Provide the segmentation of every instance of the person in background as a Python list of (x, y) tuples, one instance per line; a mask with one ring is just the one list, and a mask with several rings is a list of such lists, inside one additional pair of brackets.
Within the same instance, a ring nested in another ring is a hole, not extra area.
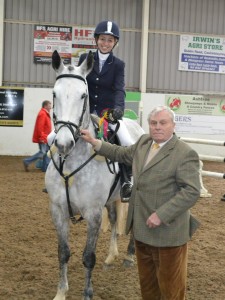
[(132, 165), (134, 182), (132, 193), (129, 203), (128, 215), (126, 229), (127, 235), (132, 229), (134, 236), (137, 261), (142, 299), (147, 300), (184, 300), (186, 291), (188, 248), (187, 244), (200, 223), (190, 214), (190, 208), (194, 206), (200, 195), (199, 162), (198, 154), (187, 144), (179, 139), (175, 133), (175, 116), (173, 111), (165, 106), (158, 106), (152, 110), (148, 117), (149, 129), (149, 134), (144, 134), (135, 144), (128, 147), (113, 145), (93, 138), (87, 130), (82, 130), (82, 138), (91, 144), (98, 153), (112, 160), (126, 163)]
[(39, 151), (33, 155), (24, 159), (23, 158), (23, 163), (25, 171), (28, 172), (28, 166), (32, 163), (40, 159), (43, 159), (42, 170), (44, 173), (46, 170), (50, 160), (47, 155), (47, 153), (49, 149), (49, 147), (47, 143), (47, 137), (50, 133), (52, 130), (52, 126), (50, 113), (52, 106), (51, 102), (47, 100), (46, 100), (42, 102), (42, 107), (37, 116), (32, 139), (33, 143), (37, 143), (39, 147)]
[[(124, 113), (125, 103), (125, 80), (124, 82), (125, 73), (124, 75), (125, 63), (114, 55), (112, 51), (118, 44), (120, 36), (119, 27), (114, 21), (102, 21), (95, 27), (94, 36), (97, 48), (97, 50), (94, 55), (94, 65), (93, 69), (87, 77), (88, 87), (89, 92), (90, 112), (99, 116), (101, 118), (106, 111), (110, 129), (115, 130), (117, 121), (119, 119), (120, 127), (117, 133), (117, 136), (122, 146), (128, 146), (134, 143), (125, 125), (122, 120), (122, 117)], [(123, 202), (127, 202), (130, 196), (132, 187), (131, 180), (131, 170), (122, 164), (120, 167), (122, 179), (121, 198)], [(80, 65), (86, 58), (87, 54), (81, 54), (78, 65)]]

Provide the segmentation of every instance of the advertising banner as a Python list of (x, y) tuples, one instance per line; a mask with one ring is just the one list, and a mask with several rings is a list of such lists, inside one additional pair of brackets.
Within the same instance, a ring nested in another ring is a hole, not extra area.
[(177, 68), (182, 71), (187, 71), (204, 72), (225, 74), (225, 38), (223, 37), (200, 36), (186, 35), (181, 35), (180, 40), (179, 67)]
[(90, 51), (95, 52), (96, 50), (96, 43), (94, 37), (94, 29), (96, 28), (89, 28), (77, 27), (73, 27), (72, 36), (72, 64), (77, 65), (79, 60), (79, 56), (84, 53), (86, 53)]
[(0, 88), (0, 126), (21, 127), (23, 126), (23, 117), (24, 97), (24, 90), (22, 89)]
[(175, 112), (176, 116), (176, 133), (180, 134), (185, 133), (196, 134), (219, 135), (225, 135), (225, 98), (212, 98), (204, 96), (197, 95), (171, 95), (165, 95), (165, 104), (169, 107)]
[(72, 36), (72, 27), (61, 26), (41, 25), (34, 25), (34, 63), (51, 63), (51, 58), (53, 50), (57, 50), (65, 63), (71, 63)]

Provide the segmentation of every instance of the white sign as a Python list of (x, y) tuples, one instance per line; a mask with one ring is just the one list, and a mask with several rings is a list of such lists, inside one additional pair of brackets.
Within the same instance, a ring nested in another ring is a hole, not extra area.
[(177, 68), (182, 71), (208, 72), (213, 73), (218, 73), (225, 74), (225, 38), (221, 37), (199, 36), (185, 35), (180, 35), (180, 40), (179, 67)]
[(222, 135), (225, 136), (225, 98), (212, 98), (201, 95), (181, 95), (171, 94), (169, 95), (165, 95), (165, 104), (169, 107), (175, 112), (176, 118), (176, 132), (179, 134), (184, 134), (188, 133), (193, 134)]
[(79, 61), (79, 58), (81, 54), (86, 53), (91, 50), (92, 52), (96, 51), (96, 43), (94, 37), (94, 28), (93, 28), (73, 27), (72, 32), (72, 64), (77, 65)]
[(64, 63), (71, 63), (71, 55), (72, 35), (71, 30), (72, 32), (72, 27), (62, 26), (40, 25), (34, 25), (34, 50), (33, 54), (35, 63), (51, 63), (52, 59), (52, 51), (57, 50), (64, 61)]
[(205, 135), (207, 132), (207, 135), (220, 135), (225, 136), (225, 134), (224, 117), (213, 116), (193, 115), (176, 115), (175, 119), (176, 121), (176, 132), (178, 135), (187, 134), (196, 134)]

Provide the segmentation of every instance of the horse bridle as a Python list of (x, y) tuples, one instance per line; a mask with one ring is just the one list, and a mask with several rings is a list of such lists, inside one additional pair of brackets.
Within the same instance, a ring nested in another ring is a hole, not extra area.
[[(67, 127), (70, 131), (71, 132), (75, 142), (79, 139), (80, 135), (80, 129), (83, 122), (84, 113), (85, 113), (87, 106), (87, 102), (88, 94), (86, 94), (84, 100), (84, 102), (81, 117), (80, 117), (78, 125), (72, 122), (68, 121), (58, 120), (56, 115), (53, 111), (53, 115), (54, 125), (56, 129), (57, 124), (58, 125), (61, 124), (57, 130), (55, 129), (56, 133), (62, 128), (65, 127)], [(62, 74), (58, 76), (57, 75), (56, 81), (61, 78), (73, 78), (81, 80), (86, 84), (87, 84), (86, 80), (81, 76), (72, 74)], [(53, 97), (53, 110), (54, 108), (54, 95)], [(75, 131), (74, 129), (75, 127)]]
[[(51, 150), (50, 149), (51, 158), (54, 165), (56, 169), (64, 180), (65, 182), (66, 192), (67, 202), (70, 218), (73, 224), (75, 224), (83, 219), (82, 215), (78, 220), (77, 220), (73, 213), (73, 212), (70, 201), (69, 192), (69, 178), (71, 177), (86, 165), (96, 154), (95, 152), (88, 160), (75, 170), (71, 173), (69, 175), (65, 175), (63, 172), (63, 167), (67, 156), (66, 156), (62, 159), (61, 155), (59, 155), (60, 161), (60, 166), (58, 167), (53, 157)], [(88, 92), (85, 97), (81, 116), (78, 125), (72, 122), (68, 121), (58, 120), (57, 117), (53, 111), (54, 126), (61, 124), (61, 126), (56, 130), (56, 134), (62, 127), (67, 127), (71, 132), (75, 142), (80, 138), (81, 134), (80, 135), (80, 130), (83, 120), (84, 114), (87, 108), (87, 106)], [(87, 84), (86, 80), (81, 76), (72, 74), (62, 74), (58, 76), (57, 75), (56, 81), (61, 78), (73, 78), (81, 80), (86, 84)], [(54, 107), (54, 95), (53, 97), (53, 109)]]
[[(78, 220), (77, 220), (73, 213), (73, 212), (70, 201), (69, 192), (69, 178), (76, 174), (79, 171), (93, 159), (97, 154), (96, 152), (89, 157), (89, 159), (72, 172), (68, 175), (63, 174), (63, 167), (67, 156), (66, 156), (62, 159), (61, 155), (59, 155), (60, 161), (60, 166), (58, 167), (53, 157), (51, 150), (50, 149), (51, 158), (54, 165), (56, 169), (64, 180), (65, 182), (66, 192), (67, 202), (70, 218), (73, 224), (75, 224), (83, 219), (82, 215)], [(70, 130), (72, 134), (75, 141), (75, 142), (79, 139), (81, 135), (80, 132), (80, 128), (82, 124), (85, 111), (86, 111), (87, 105), (88, 94), (86, 94), (84, 101), (82, 112), (78, 125), (69, 121), (57, 120), (57, 116), (53, 113), (54, 125), (63, 124), (58, 128), (57, 133), (61, 128), (66, 127)], [(59, 75), (56, 79), (57, 80), (61, 78), (73, 78), (78, 79), (84, 81), (85, 84), (87, 84), (85, 79), (81, 76), (72, 74), (61, 74), (63, 75)], [(116, 134), (119, 128), (120, 123), (118, 122), (114, 133), (112, 137), (110, 138), (113, 138)], [(114, 184), (111, 188), (108, 200), (111, 195), (115, 187)], [(53, 108), (54, 106), (54, 97), (53, 99)], [(110, 172), (113, 173), (110, 170), (109, 165), (108, 167)], [(74, 127), (75, 129), (77, 131), (74, 131)], [(117, 183), (118, 179), (115, 182)]]

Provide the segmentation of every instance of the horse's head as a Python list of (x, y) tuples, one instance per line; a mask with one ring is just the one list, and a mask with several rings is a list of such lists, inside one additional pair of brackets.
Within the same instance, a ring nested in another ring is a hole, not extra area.
[(87, 87), (86, 76), (89, 74), (93, 67), (93, 55), (90, 51), (83, 63), (78, 67), (73, 65), (65, 66), (58, 52), (55, 50), (52, 56), (52, 66), (56, 72), (57, 76), (53, 91), (53, 117), (57, 134), (55, 140), (55, 144), (60, 154), (66, 155), (70, 153), (79, 137), (81, 128), (85, 128), (88, 126), (90, 118), (89, 109), (88, 86)]

